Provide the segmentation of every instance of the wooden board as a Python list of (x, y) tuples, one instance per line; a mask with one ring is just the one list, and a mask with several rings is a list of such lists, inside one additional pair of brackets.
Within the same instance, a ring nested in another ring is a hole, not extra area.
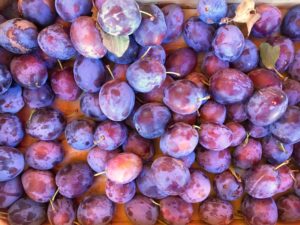
[[(163, 4), (175, 3), (184, 6), (182, 7), (192, 8), (196, 8), (199, 1), (200, 0), (137, 0), (138, 2), (148, 4), (150, 3)], [(266, 3), (283, 7), (283, 6), (288, 7), (292, 5), (300, 4), (300, 1), (298, 0), (255, 0), (255, 1), (257, 4)], [(227, 0), (228, 3), (237, 3), (241, 2), (241, 0)]]
[[(86, 161), (87, 152), (77, 151), (71, 148), (67, 143), (63, 135), (58, 139), (62, 144), (65, 151), (65, 157), (62, 163), (61, 163), (54, 169), (54, 173), (55, 172), (62, 167), (62, 166), (72, 162)], [(68, 102), (56, 99), (54, 103), (53, 107), (59, 109), (64, 114), (66, 119), (70, 121), (82, 115), (79, 110), (79, 101), (72, 102)], [(86, 196), (94, 194), (104, 194), (105, 176), (101, 176), (96, 178), (91, 188), (80, 198), (75, 200), (79, 202)], [(115, 214), (112, 224), (115, 225), (129, 225), (131, 224), (127, 218), (124, 209), (123, 205), (117, 204)], [(164, 46), (167, 52), (186, 46), (185, 41), (181, 38), (175, 42)], [(199, 216), (198, 213), (199, 204), (194, 204), (194, 212), (191, 223), (188, 225), (204, 225)], [(28, 147), (36, 140), (27, 135), (18, 148), (24, 153)], [(19, 115), (24, 125), (28, 119), (32, 110), (26, 107), (17, 115)], [(187, 19), (198, 14), (195, 9), (184, 9), (185, 19)], [(230, 225), (242, 225), (246, 224), (240, 217), (235, 216), (235, 220)], [(234, 208), (237, 216), (240, 204), (240, 200), (238, 200), (233, 202)], [(199, 54), (198, 65), (195, 70), (199, 72), (203, 54)], [(156, 157), (161, 154), (159, 152), (158, 142), (156, 139), (155, 144), (157, 152)], [(8, 225), (7, 221), (0, 219), (0, 225)], [(261, 40), (252, 40), (258, 45), (265, 40), (259, 39)], [(300, 42), (295, 44), (296, 49), (300, 49)], [(283, 14), (287, 12), (287, 7), (281, 9)], [(272, 1), (271, 0), (267, 2), (288, 2), (286, 1), (280, 1), (278, 0)], [(294, 222), (296, 223), (289, 223), (289, 225), (299, 225), (300, 223)], [(167, 2), (170, 0), (159, 0), (159, 2)], [(186, 0), (185, 2), (196, 2), (193, 0)], [(289, 2), (296, 2), (300, 3), (300, 0), (294, 1), (290, 0)], [(199, 168), (195, 163), (192, 168)], [(138, 0), (145, 2), (150, 0)], [(278, 225), (285, 225), (282, 223), (278, 223)], [(49, 225), (49, 223), (45, 223), (44, 225)], [(210, 176), (211, 182), (212, 180), (212, 176)], [(176, 2), (183, 2), (178, 0)], [(170, 2), (175, 2), (177, 0), (172, 1)], [(158, 225), (162, 223), (157, 223)]]

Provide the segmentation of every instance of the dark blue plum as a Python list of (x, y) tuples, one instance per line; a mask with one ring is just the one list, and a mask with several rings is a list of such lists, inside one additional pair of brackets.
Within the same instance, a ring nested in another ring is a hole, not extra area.
[(113, 202), (121, 204), (129, 202), (134, 196), (136, 193), (136, 185), (134, 181), (124, 184), (119, 184), (107, 179), (106, 182), (105, 189), (105, 193), (108, 198), (109, 199)]
[(215, 55), (214, 52), (209, 52), (204, 55), (204, 56), (201, 68), (201, 71), (208, 77), (210, 77), (215, 73), (219, 71), (224, 69), (229, 68), (229, 62), (225, 61), (222, 60)]
[(0, 114), (0, 145), (8, 146), (12, 146), (12, 147), (16, 146), (22, 141), (25, 134), (24, 133), (23, 125), (17, 115), (15, 115), (6, 113), (4, 114)]
[(296, 143), (300, 141), (300, 108), (295, 106), (289, 106), (283, 116), (278, 120), (270, 126), (271, 133), (278, 139), (284, 143), (291, 144), (292, 144)]
[(41, 225), (45, 222), (47, 218), (45, 205), (36, 202), (28, 198), (21, 198), (12, 205), (10, 207), (8, 210), (8, 221), (10, 225), (24, 225), (28, 224), (33, 225)]
[(259, 163), (261, 159), (262, 155), (262, 147), (260, 142), (254, 139), (250, 138), (249, 138), (246, 143), (242, 143), (236, 147), (233, 153), (233, 155), (234, 165), (240, 168), (244, 169), (248, 169), (253, 167)]
[(78, 17), (84, 15), (89, 15), (91, 11), (92, 7), (92, 0), (55, 0), (55, 7), (57, 12), (62, 19), (68, 22), (72, 22)]
[(94, 144), (95, 144), (99, 147), (104, 150), (110, 151), (114, 150), (123, 144), (127, 138), (127, 130), (126, 126), (122, 123), (108, 120), (105, 121), (100, 123), (97, 127), (94, 134)]
[(283, 90), (286, 94), (288, 98), (288, 104), (291, 105), (297, 105), (300, 101), (300, 82), (290, 79), (288, 79), (283, 82)]
[(166, 78), (166, 70), (163, 64), (160, 62), (153, 59), (141, 59), (137, 61), (130, 65), (126, 73), (126, 77), (130, 85), (135, 91), (145, 93), (152, 91), (154, 88), (158, 87), (163, 83)]
[(213, 97), (216, 102), (223, 104), (229, 104), (240, 103), (248, 99), (252, 95), (253, 89), (253, 84), (249, 77), (241, 71), (234, 69), (225, 69), (217, 72), (211, 77), (210, 82), (210, 90)]
[(300, 5), (296, 5), (288, 11), (283, 20), (281, 27), (281, 32), (286, 36), (293, 39), (297, 39), (297, 41), (300, 37), (300, 27), (299, 23), (300, 19)]
[(127, 139), (122, 146), (123, 151), (133, 153), (140, 157), (142, 160), (147, 161), (151, 160), (153, 157), (155, 152), (154, 145), (151, 140), (141, 137), (137, 132), (133, 131), (128, 134), (128, 138)]
[(136, 31), (134, 33), (134, 37), (137, 43), (143, 47), (147, 46), (160, 45), (163, 41), (166, 36), (167, 32), (167, 27), (164, 15), (162, 11), (159, 7), (154, 4), (149, 4), (151, 5), (143, 5), (142, 10), (147, 12), (151, 14), (154, 18), (147, 16), (143, 17), (142, 21), (140, 25)]
[(32, 22), (41, 26), (46, 26), (52, 24), (56, 18), (56, 13), (54, 4), (54, 0), (42, 0), (44, 1), (36, 0), (19, 0), (18, 3), (18, 8), (23, 18), (27, 19)]
[(139, 176), (137, 177), (136, 182), (138, 188), (141, 193), (146, 196), (150, 198), (161, 199), (167, 197), (167, 194), (162, 191), (163, 190), (158, 189), (154, 181), (153, 176), (153, 172), (150, 167), (145, 165), (143, 168), (143, 169)]
[(191, 179), (186, 188), (184, 192), (180, 194), (180, 197), (185, 201), (189, 203), (198, 203), (204, 201), (209, 195), (211, 191), (211, 184), (209, 179), (202, 171), (198, 170), (195, 170), (191, 172)]
[(211, 100), (209, 100), (201, 107), (199, 111), (200, 115), (200, 121), (203, 122), (207, 122), (223, 124), (225, 120), (226, 116), (226, 107), (223, 105)]
[(247, 131), (250, 136), (254, 138), (262, 138), (270, 134), (270, 127), (268, 126), (261, 126), (255, 125), (249, 121), (247, 124)]
[(186, 76), (191, 73), (194, 69), (197, 63), (197, 55), (195, 51), (190, 48), (179, 48), (181, 49), (177, 49), (170, 54), (168, 55), (165, 66), (166, 66), (166, 70), (169, 72), (177, 73), (176, 75), (170, 74), (172, 77), (177, 78), (182, 78)]
[(54, 71), (50, 78), (51, 86), (53, 91), (57, 96), (59, 98), (66, 101), (74, 101), (78, 99), (81, 94), (81, 90), (76, 83), (74, 77), (72, 68), (69, 67), (62, 70), (58, 70)]
[(191, 222), (192, 218), (193, 210), (193, 206), (192, 204), (185, 201), (179, 197), (177, 196), (170, 196), (165, 198), (160, 201), (160, 209), (161, 215), (165, 221), (169, 224), (188, 224)]
[(275, 67), (278, 71), (283, 72), (284, 72), (288, 69), (289, 65), (293, 62), (295, 52), (294, 45), (291, 39), (283, 37), (278, 37), (280, 36), (276, 37), (273, 37), (268, 40), (268, 43), (272, 45), (274, 47), (279, 46), (280, 50), (280, 52), (278, 60), (276, 62)]
[(293, 145), (289, 144), (284, 144), (271, 135), (268, 136), (263, 138), (262, 141), (262, 148), (263, 152), (262, 152), (264, 157), (269, 163), (277, 165), (282, 163), (290, 158), (293, 152)]
[(236, 60), (232, 62), (233, 67), (241, 71), (246, 73), (256, 68), (258, 64), (259, 60), (258, 48), (256, 46), (251, 40), (247, 39), (245, 41), (245, 46), (243, 51), (240, 57)]
[(215, 28), (211, 25), (209, 25), (203, 22), (197, 17), (196, 16), (190, 18), (185, 22), (183, 32), (183, 36), (186, 44), (197, 52), (206, 52), (210, 50), (215, 31)]
[(94, 176), (93, 177), (93, 172), (90, 168), (86, 163), (73, 163), (65, 166), (58, 171), (56, 175), (55, 180), (57, 186), (59, 190), (59, 193), (65, 197), (70, 198), (78, 197), (88, 190), (91, 185), (92, 185)]
[(29, 166), (35, 169), (40, 170), (50, 170), (64, 159), (64, 152), (60, 144), (50, 141), (39, 141), (34, 143), (28, 147), (25, 153), (25, 160), (28, 165)]
[(221, 26), (216, 32), (216, 34), (212, 43), (215, 55), (221, 59), (225, 61), (233, 62), (239, 58), (243, 52), (245, 44), (245, 40), (243, 34), (237, 26), (231, 25), (224, 25), (226, 26)]
[(184, 166), (183, 162), (177, 159), (171, 157), (165, 156), (161, 156), (153, 161), (151, 168), (153, 175), (153, 179), (158, 189), (159, 189), (163, 192), (169, 195), (177, 195), (183, 192), (188, 184), (191, 178), (190, 173), (188, 168)]
[(231, 161), (231, 155), (229, 150), (227, 149), (220, 151), (205, 150), (200, 148), (198, 148), (197, 155), (197, 159), (196, 157), (197, 162), (201, 168), (210, 173), (216, 174), (221, 173), (228, 169), (230, 167)]
[(138, 108), (134, 115), (133, 120), (134, 125), (138, 133), (143, 137), (148, 139), (152, 139), (160, 137), (165, 131), (167, 125), (171, 119), (171, 114), (168, 108), (161, 104), (157, 103), (147, 103)]
[(277, 192), (279, 188), (281, 182), (278, 170), (275, 170), (275, 167), (269, 164), (260, 164), (247, 171), (243, 178), (245, 185), (245, 192), (247, 193), (254, 198), (263, 199), (268, 198), (274, 196)]
[(68, 144), (73, 148), (77, 150), (87, 150), (93, 146), (94, 145), (93, 141), (94, 123), (88, 120), (85, 120), (82, 119), (78, 120), (74, 120), (67, 124), (66, 128), (65, 129), (65, 136)]
[(218, 23), (222, 20), (221, 19), (225, 17), (227, 13), (227, 4), (225, 0), (202, 0), (204, 1), (199, 1), (197, 8), (198, 12), (200, 15), (200, 19), (206, 23), (209, 24)]
[(188, 80), (182, 79), (184, 80), (178, 80), (174, 82), (167, 87), (164, 92), (164, 96), (163, 101), (173, 112), (178, 113), (184, 115), (191, 114), (197, 111), (200, 107), (206, 101), (205, 97), (207, 97), (206, 89), (202, 88), (200, 88), (193, 82)]
[(237, 103), (233, 104), (227, 105), (227, 117), (233, 121), (236, 122), (243, 122), (247, 120), (248, 118), (247, 112), (246, 111), (246, 107), (244, 103)]
[(50, 201), (54, 194), (57, 188), (56, 187), (54, 178), (54, 174), (50, 171), (43, 171), (39, 170), (29, 169), (22, 174), (21, 178), (23, 187), (25, 192), (27, 196), (36, 202), (45, 203)]
[(0, 95), (1, 95), (7, 91), (11, 85), (12, 83), (12, 76), (10, 72), (6, 66), (0, 64)]
[(54, 93), (48, 84), (46, 84), (41, 87), (37, 89), (23, 89), (23, 98), (25, 103), (31, 108), (40, 108), (44, 107), (51, 106), (54, 101), (55, 97), (55, 95)]
[(0, 95), (0, 112), (3, 113), (16, 113), (20, 111), (24, 106), (25, 105), (22, 94), (22, 89), (19, 85), (15, 84), (13, 84), (4, 94)]
[(141, 172), (142, 171), (143, 163), (140, 157), (133, 153), (124, 152), (126, 153), (121, 153), (117, 155), (113, 158), (109, 160), (105, 168), (106, 176), (108, 179), (117, 184), (127, 184), (135, 180)]
[(293, 194), (289, 194), (284, 196), (283, 196), (277, 200), (277, 204), (279, 216), (280, 220), (284, 222), (299, 222), (300, 218), (300, 210), (299, 212), (300, 204), (300, 198), (297, 196)]
[(0, 182), (7, 181), (12, 179), (18, 176), (24, 169), (25, 163), (23, 154), (18, 150), (18, 149), (10, 147), (2, 146), (0, 148), (0, 156), (1, 154), (0, 163)]
[(76, 217), (75, 205), (73, 201), (70, 199), (62, 197), (60, 197), (55, 199), (55, 200), (52, 204), (49, 204), (47, 212), (48, 220), (52, 225), (70, 225), (74, 224)]
[(127, 36), (135, 32), (138, 27), (140, 26), (142, 18), (139, 6), (135, 0), (121, 0), (123, 1), (116, 0), (112, 0), (108, 1), (104, 0), (98, 0), (95, 2), (98, 9), (97, 20), (103, 31), (114, 36), (118, 36), (122, 35)]
[(249, 100), (247, 104), (247, 112), (249, 116), (249, 120), (255, 125), (260, 126), (267, 126), (273, 123), (281, 117), (285, 112), (287, 108), (288, 104), (288, 98), (286, 94), (282, 90), (277, 87), (268, 87), (255, 92)]
[(99, 98), (97, 93), (86, 93), (81, 97), (80, 104), (80, 109), (82, 113), (86, 116), (91, 118), (94, 120), (99, 121), (103, 121), (107, 119), (107, 118), (103, 113), (101, 110), (99, 103)]
[(51, 57), (56, 58), (62, 60), (66, 60), (70, 59), (76, 55), (76, 51), (73, 46), (68, 33), (67, 33), (61, 25), (57, 24), (53, 24), (45, 28), (41, 31), (40, 32), (38, 36), (38, 42), (39, 46), (45, 53)]
[(13, 18), (15, 19), (8, 20), (0, 25), (0, 46), (13, 53), (18, 54), (26, 54), (32, 52), (38, 47), (37, 38), (38, 34), (37, 27), (32, 23), (26, 20), (24, 20), (20, 18)]
[(101, 34), (98, 29), (96, 23), (94, 19), (88, 16), (81, 16), (76, 19), (72, 24), (70, 28), (70, 37), (73, 45), (76, 50), (83, 56), (88, 58), (92, 58), (96, 59), (101, 58), (107, 53), (107, 50), (102, 41), (103, 40)]
[(280, 10), (276, 7), (271, 5), (272, 4), (261, 4), (256, 7), (256, 12), (260, 14), (261, 16), (260, 18), (254, 25), (251, 33), (254, 37), (259, 38), (268, 37), (270, 36), (279, 29), (281, 22), (282, 15)]
[(110, 151), (103, 150), (98, 147), (95, 147), (89, 151), (87, 157), (87, 162), (92, 169), (97, 173), (103, 172), (105, 169), (107, 162), (111, 159), (117, 156), (118, 152), (119, 154), (118, 150)]
[(15, 81), (22, 86), (26, 88), (33, 89), (39, 88), (40, 87), (46, 83), (48, 76), (47, 68), (45, 63), (39, 58), (33, 54), (29, 54), (31, 55), (24, 55), (16, 57), (15, 56), (11, 62), (10, 67), (10, 69), (11, 73)]
[(167, 129), (165, 133), (161, 136), (160, 141), (160, 148), (163, 153), (167, 155), (169, 155), (173, 157), (178, 158), (186, 156), (193, 152), (197, 145), (199, 140), (199, 136), (197, 130), (190, 125), (180, 122), (174, 124)]
[(90, 196), (83, 199), (83, 200), (80, 204), (77, 210), (77, 217), (80, 224), (87, 225), (87, 224), (94, 225), (103, 225), (110, 224), (113, 218), (115, 210), (115, 206), (114, 205), (106, 196), (102, 195), (93, 195), (95, 196)]
[(64, 131), (65, 125), (65, 121), (63, 116), (61, 112), (52, 108), (42, 108), (35, 111), (34, 111), (32, 115), (27, 124), (26, 130), (27, 134), (28, 134), (35, 138), (42, 140), (54, 140), (59, 137), (62, 132)]
[(179, 5), (175, 4), (169, 4), (162, 8), (162, 11), (164, 14), (167, 27), (167, 32), (165, 37), (163, 41), (164, 44), (172, 42), (178, 39), (182, 33), (184, 20), (184, 13), (182, 9)]
[(294, 79), (300, 82), (300, 51), (298, 50), (295, 54), (295, 56), (293, 62), (290, 64), (288, 72), (292, 79)]
[(238, 199), (243, 195), (244, 189), (241, 180), (237, 180), (235, 176), (229, 171), (224, 171), (223, 173), (219, 174), (214, 177), (214, 188), (217, 194), (221, 199), (229, 201), (233, 201)]
[(106, 55), (107, 58), (111, 61), (118, 64), (129, 64), (133, 63), (136, 59), (139, 51), (139, 46), (136, 42), (133, 37), (130, 37), (130, 42), (128, 47), (124, 54), (120, 57), (119, 57), (112, 53), (108, 51)]
[(1, 209), (6, 208), (7, 208), (20, 198), (21, 198), (24, 192), (23, 189), (21, 181), (20, 176), (19, 176), (7, 181), (1, 182), (0, 183), (0, 200), (1, 198), (0, 207)]
[(135, 94), (132, 88), (128, 84), (127, 82), (118, 80), (112, 80), (105, 83), (101, 88), (99, 95), (99, 102), (100, 108), (104, 115), (108, 117), (110, 120), (117, 121), (122, 121), (126, 119), (131, 113), (134, 107), (135, 101)]
[(151, 199), (144, 196), (138, 195), (136, 195), (132, 200), (125, 204), (125, 212), (128, 218), (132, 224), (137, 225), (141, 224), (146, 225), (153, 225), (157, 222), (159, 214), (159, 209), (151, 200)]
[(276, 73), (271, 70), (270, 70), (263, 68), (259, 68), (252, 70), (248, 75), (249, 77), (252, 81), (255, 89), (258, 90), (264, 88), (271, 87), (271, 86), (280, 88), (281, 90), (282, 86), (282, 81)]
[(241, 206), (241, 211), (245, 219), (249, 225), (253, 225), (264, 224), (273, 225), (277, 224), (278, 216), (278, 212), (277, 207), (275, 201), (271, 198), (261, 199), (257, 199), (250, 196), (246, 196), (243, 200)]
[(247, 134), (245, 128), (239, 123), (232, 121), (225, 124), (232, 132), (232, 140), (231, 147), (235, 147), (241, 144), (245, 139)]
[(207, 199), (200, 205), (199, 210), (199, 215), (205, 223), (212, 225), (220, 224), (225, 225), (230, 225), (233, 220), (234, 209), (232, 204), (228, 201), (213, 197)]
[(76, 83), (83, 91), (91, 93), (98, 92), (100, 89), (106, 78), (106, 72), (103, 64), (101, 60), (97, 59), (87, 58), (83, 56), (78, 56), (75, 61), (73, 69), (74, 77)]
[(139, 59), (143, 57), (144, 58), (148, 58), (154, 60), (156, 60), (162, 63), (163, 64), (165, 64), (166, 60), (166, 53), (164, 49), (161, 45), (157, 45), (155, 46), (145, 47), (141, 47), (139, 51), (138, 57)]

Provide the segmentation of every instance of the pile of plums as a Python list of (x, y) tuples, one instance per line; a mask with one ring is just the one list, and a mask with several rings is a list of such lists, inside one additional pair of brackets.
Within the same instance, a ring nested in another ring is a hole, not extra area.
[[(0, 221), (7, 220), (10, 225), (40, 225), (47, 221), (54, 225), (99, 225), (110, 224), (114, 218), (116, 204), (125, 204), (125, 213), (133, 225), (153, 225), (160, 221), (167, 224), (180, 225), (188, 224), (195, 214), (193, 204), (200, 203), (197, 218), (210, 225), (228, 225), (237, 217), (242, 217), (249, 225), (275, 225), (278, 221), (289, 222), (300, 221), (300, 50), (296, 51), (297, 43), (300, 39), (300, 5), (296, 5), (283, 15), (277, 7), (266, 4), (257, 5), (255, 11), (261, 18), (254, 24), (249, 39), (234, 22), (223, 23), (225, 17), (234, 18), (238, 4), (227, 4), (225, 0), (202, 0), (198, 2), (197, 15), (185, 20), (184, 10), (178, 5), (172, 4), (160, 7), (154, 4), (144, 5), (133, 0), (2, 0), (0, 4), (0, 209)], [(278, 55), (266, 55), (270, 59), (276, 57), (274, 66), (264, 65), (259, 44), (265, 41), (271, 50), (278, 50)], [(62, 142), (67, 143), (74, 152), (86, 152), (86, 158), (70, 163), (64, 163), (67, 154)], [(79, 113), (71, 117), (62, 113), (56, 102), (68, 109), (68, 102), (80, 101)], [(182, 37), (186, 47), (166, 52), (165, 48)], [(97, 175), (105, 179), (105, 193), (90, 187), (98, 180)], [(126, 38), (130, 40), (127, 50), (119, 54), (120, 49), (108, 44), (121, 45)], [(241, 200), (240, 208), (234, 208), (232, 201)], [(24, 110), (32, 112), (24, 118)], [(260, 41), (254, 43), (253, 38)]]

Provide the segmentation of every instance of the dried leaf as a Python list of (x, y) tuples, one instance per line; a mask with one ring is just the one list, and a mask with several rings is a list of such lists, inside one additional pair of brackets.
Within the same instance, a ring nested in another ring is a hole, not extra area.
[(261, 15), (257, 13), (253, 14), (251, 14), (251, 16), (247, 22), (246, 25), (247, 25), (248, 35), (249, 36), (251, 32), (252, 28), (256, 22), (260, 19)]
[(247, 23), (250, 18), (251, 18), (252, 14), (251, 11), (252, 13), (255, 9), (255, 1), (253, 0), (243, 0), (239, 5), (237, 8), (235, 13), (235, 17), (232, 19), (236, 22), (241, 23)]
[(273, 70), (275, 67), (275, 65), (280, 55), (280, 47), (278, 46), (273, 46), (268, 43), (265, 42), (260, 45), (260, 55), (262, 62), (267, 69)]
[(114, 54), (118, 57), (121, 57), (125, 53), (129, 46), (130, 41), (129, 36), (113, 36), (109, 34), (106, 33), (100, 29), (98, 30), (100, 30), (103, 41), (103, 45), (107, 48), (108, 51)]

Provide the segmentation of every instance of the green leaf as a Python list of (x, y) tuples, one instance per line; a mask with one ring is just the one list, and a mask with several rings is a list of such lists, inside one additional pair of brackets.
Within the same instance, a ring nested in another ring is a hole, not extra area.
[(280, 55), (280, 47), (278, 46), (273, 46), (268, 43), (265, 42), (260, 45), (260, 55), (262, 62), (267, 69), (273, 70), (275, 67), (275, 65)]
[(113, 36), (107, 33), (106, 33), (100, 29), (99, 29), (101, 33), (103, 44), (107, 49), (110, 52), (114, 54), (118, 57), (121, 57), (125, 53), (129, 46), (130, 41), (129, 36)]

